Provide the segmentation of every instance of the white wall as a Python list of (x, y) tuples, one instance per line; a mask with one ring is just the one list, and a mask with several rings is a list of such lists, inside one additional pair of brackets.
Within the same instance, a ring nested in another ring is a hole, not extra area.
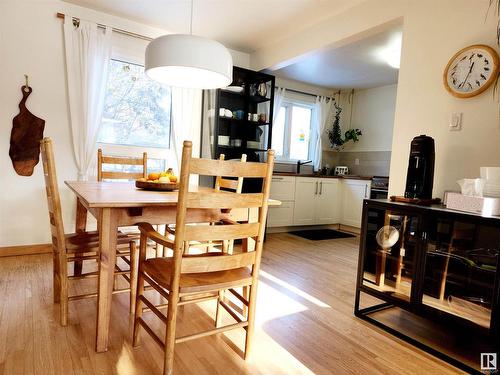
[(354, 94), (351, 127), (362, 129), (362, 135), (359, 142), (349, 145), (348, 151), (354, 151), (358, 152), (365, 151), (390, 151), (392, 146), (392, 140), (396, 102), (397, 85), (390, 85), (362, 90), (356, 90)]
[[(276, 76), (275, 83), (276, 87), (282, 87), (299, 91), (315, 95), (326, 96), (332, 96), (334, 92), (334, 88), (328, 88), (312, 85), (305, 83)], [(269, 72), (272, 74), (274, 72)]]
[[(0, 136), (0, 174), (1, 187), (0, 200), (0, 247), (49, 242), (49, 227), (42, 169), (40, 163), (35, 169), (33, 176), (29, 177), (18, 176), (13, 169), (8, 154), (12, 118), (18, 113), (18, 103), (21, 97), (20, 87), (24, 84), (24, 74), (28, 74), (33, 91), (27, 103), (29, 109), (36, 115), (46, 120), (44, 135), (53, 138), (55, 146), (56, 163), (63, 208), (63, 218), (68, 232), (74, 228), (74, 213), (75, 199), (73, 194), (64, 186), (63, 181), (76, 179), (77, 173), (72, 150), (67, 102), (62, 21), (56, 18), (56, 13), (61, 12), (128, 30), (151, 37), (162, 35), (165, 31), (59, 1), (30, 0), (1, 0), (0, 5), (0, 88)], [(244, 67), (249, 67), (249, 55), (233, 51), (234, 64)]]
[[(410, 142), (415, 135), (424, 134), (432, 136), (436, 143), (436, 158), (434, 188), (434, 196), (442, 197), (444, 190), (458, 188), (454, 181), (464, 177), (478, 177), (480, 166), (500, 166), (500, 125), (498, 111), (498, 99), (494, 99), (491, 89), (479, 96), (469, 99), (454, 98), (445, 89), (442, 82), (443, 71), (450, 57), (458, 50), (468, 45), (479, 43), (495, 46), (496, 22), (492, 14), (485, 23), (485, 14), (489, 1), (467, 0), (419, 0), (410, 2), (404, 18), (403, 45), (397, 97), (394, 134), (392, 149), (390, 194), (402, 194), (404, 190)], [(447, 127), (451, 112), (463, 112), (463, 130), (459, 132), (450, 132)]]
[[(442, 83), (443, 71), (450, 57), (458, 50), (468, 45), (482, 43), (495, 47), (496, 21), (493, 10), (485, 21), (489, 0), (368, 0), (339, 15), (326, 19), (321, 23), (265, 47), (251, 55), (251, 64), (254, 69), (283, 67), (310, 52), (323, 48), (337, 47), (375, 33), (385, 26), (403, 20), (403, 42), (397, 94), (390, 174), (390, 194), (403, 195), (411, 139), (420, 134), (428, 134), (436, 140), (436, 160), (434, 190), (434, 196), (442, 197), (444, 190), (457, 189), (455, 181), (461, 178), (478, 176), (480, 166), (491, 166), (500, 165), (500, 153), (497, 148), (500, 143), (500, 124), (498, 112), (498, 98), (494, 99), (491, 89), (476, 97), (468, 99), (457, 99), (448, 94)], [(451, 133), (446, 125), (452, 112), (463, 112), (463, 131)]]

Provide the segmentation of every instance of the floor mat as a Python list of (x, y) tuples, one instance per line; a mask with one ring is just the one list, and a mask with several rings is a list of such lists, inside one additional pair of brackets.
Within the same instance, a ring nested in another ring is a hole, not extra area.
[(348, 238), (355, 237), (355, 235), (335, 230), (329, 229), (318, 229), (314, 230), (304, 230), (289, 232), (290, 234), (294, 235), (314, 241), (319, 240), (337, 239), (342, 238)]

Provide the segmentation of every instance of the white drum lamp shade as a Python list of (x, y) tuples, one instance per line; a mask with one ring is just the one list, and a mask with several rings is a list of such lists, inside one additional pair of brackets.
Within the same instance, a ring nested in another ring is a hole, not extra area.
[(145, 62), (145, 72), (152, 79), (176, 87), (211, 89), (219, 88), (228, 86), (232, 81), (233, 62), (232, 57), (227, 48), (217, 41), (198, 36), (183, 34), (173, 34), (159, 37), (150, 42), (146, 49)]

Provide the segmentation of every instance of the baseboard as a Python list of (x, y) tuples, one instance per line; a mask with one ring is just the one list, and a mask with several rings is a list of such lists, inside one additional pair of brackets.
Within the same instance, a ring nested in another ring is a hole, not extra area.
[(319, 229), (339, 229), (339, 224), (329, 224), (327, 225), (316, 225), (290, 226), (274, 227), (270, 227), (266, 228), (266, 232), (269, 233), (283, 233), (302, 230)]
[(340, 224), (339, 226), (339, 230), (348, 232), (359, 235), (361, 233), (361, 229), (359, 228), (347, 225)]
[(321, 229), (334, 229), (343, 231), (358, 235), (360, 234), (360, 228), (355, 227), (341, 224), (332, 224), (328, 225), (320, 225), (298, 226), (290, 226), (274, 227), (270, 227), (266, 228), (266, 233), (283, 233), (302, 230)]
[(52, 244), (36, 244), (34, 245), (26, 245), (16, 246), (4, 247), (0, 247), (0, 257), (14, 256), (29, 255), (43, 254), (52, 252)]

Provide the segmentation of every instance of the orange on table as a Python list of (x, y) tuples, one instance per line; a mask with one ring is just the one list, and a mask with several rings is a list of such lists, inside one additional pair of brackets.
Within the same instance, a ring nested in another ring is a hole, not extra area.
[(153, 172), (148, 174), (148, 180), (158, 180), (160, 178), (160, 174), (155, 172)]

